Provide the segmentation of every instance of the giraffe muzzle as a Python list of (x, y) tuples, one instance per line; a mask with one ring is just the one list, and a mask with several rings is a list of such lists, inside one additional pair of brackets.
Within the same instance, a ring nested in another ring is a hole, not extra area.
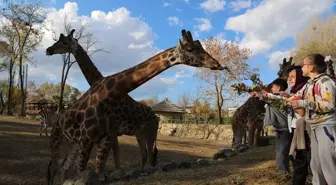
[(49, 56), (54, 54), (53, 50), (51, 48), (47, 48), (46, 51), (46, 55)]

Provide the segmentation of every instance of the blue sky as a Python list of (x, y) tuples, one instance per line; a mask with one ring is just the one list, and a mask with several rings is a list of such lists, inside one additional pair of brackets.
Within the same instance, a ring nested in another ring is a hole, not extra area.
[[(304, 27), (310, 19), (320, 15), (326, 16), (335, 11), (333, 0), (320, 0), (317, 4), (316, 0), (268, 0), (264, 1), (244, 0), (189, 0), (144, 0), (140, 1), (126, 0), (109, 1), (105, 0), (93, 1), (71, 1), (57, 0), (46, 4), (48, 8), (53, 8), (48, 16), (52, 20), (59, 20), (62, 12), (69, 12), (72, 20), (81, 20), (86, 19), (93, 22), (93, 27), (103, 47), (112, 52), (107, 56), (100, 54), (92, 59), (104, 75), (109, 75), (135, 65), (159, 51), (176, 45), (182, 29), (190, 30), (193, 34), (194, 38), (205, 39), (211, 36), (219, 36), (222, 40), (233, 40), (242, 47), (250, 48), (253, 52), (248, 61), (251, 67), (259, 67), (262, 80), (267, 83), (276, 78), (278, 63), (282, 61), (283, 57), (289, 57), (289, 52), (295, 45), (295, 37), (298, 31)], [(199, 84), (193, 74), (191, 67), (178, 67), (172, 68), (130, 93), (137, 100), (157, 95), (160, 99), (167, 98), (176, 103), (179, 95), (184, 92), (195, 93)], [(44, 40), (44, 47), (33, 56), (40, 62), (37, 68), (31, 68), (31, 78), (38, 83), (48, 79), (53, 82), (60, 81), (59, 73), (60, 63), (45, 62), (46, 59), (51, 60), (60, 59), (60, 56), (47, 58), (44, 55), (45, 47), (52, 42), (46, 33)], [(117, 42), (123, 43), (127, 36), (122, 36), (122, 32), (131, 32), (135, 31), (143, 33), (140, 39), (128, 40), (128, 50), (131, 43), (138, 46), (138, 52), (133, 48), (132, 52), (123, 50), (113, 53), (112, 49), (119, 46)], [(89, 87), (77, 68), (71, 70), (68, 82), (81, 90), (85, 90)], [(109, 30), (114, 29), (110, 36), (102, 35), (109, 25)], [(121, 60), (108, 63), (101, 62), (106, 60), (119, 59)], [(126, 60), (133, 60), (125, 64), (120, 64)], [(235, 105), (231, 102), (229, 106)], [(107, 12), (111, 12), (110, 17)]]

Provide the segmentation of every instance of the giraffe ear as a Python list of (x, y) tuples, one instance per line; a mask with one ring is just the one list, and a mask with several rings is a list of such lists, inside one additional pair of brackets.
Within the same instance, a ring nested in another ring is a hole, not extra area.
[(65, 37), (64, 34), (61, 33), (59, 39), (63, 39)]
[(283, 59), (283, 64), (287, 63), (286, 62), (286, 58)]

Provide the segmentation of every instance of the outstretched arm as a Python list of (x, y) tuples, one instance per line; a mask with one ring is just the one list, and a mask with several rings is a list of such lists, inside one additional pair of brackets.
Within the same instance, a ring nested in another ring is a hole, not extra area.
[[(304, 100), (298, 100), (296, 101), (298, 102), (293, 104), (297, 107), (292, 106), (295, 108), (304, 107), (314, 111), (328, 112), (334, 110), (335, 105), (335, 101), (336, 89), (334, 82), (332, 80), (328, 80), (326, 81), (319, 84), (318, 83), (321, 97), (321, 99), (316, 99), (316, 101)], [(296, 100), (292, 101), (293, 102)]]

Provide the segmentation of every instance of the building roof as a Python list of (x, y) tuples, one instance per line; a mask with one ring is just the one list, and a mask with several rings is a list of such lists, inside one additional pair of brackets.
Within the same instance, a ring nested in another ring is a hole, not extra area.
[(172, 112), (179, 113), (183, 113), (187, 112), (183, 109), (172, 103), (166, 98), (166, 99), (159, 103), (153, 106), (152, 105), (152, 110), (155, 112)]
[(29, 98), (30, 99), (26, 102), (29, 104), (31, 104), (35, 103), (40, 104), (53, 103), (53, 102), (41, 97), (35, 97), (37, 96), (33, 97)]

